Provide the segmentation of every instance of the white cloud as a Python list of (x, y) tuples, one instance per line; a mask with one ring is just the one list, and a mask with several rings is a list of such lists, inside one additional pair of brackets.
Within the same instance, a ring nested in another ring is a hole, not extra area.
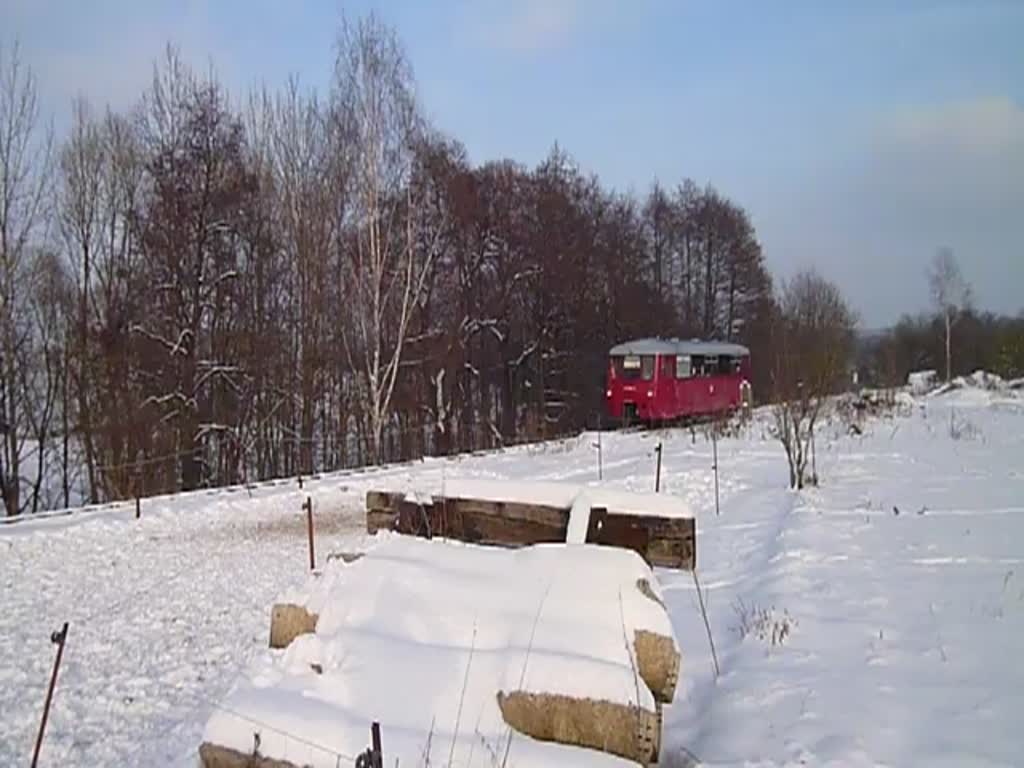
[(927, 107), (907, 108), (886, 115), (878, 120), (863, 170), (863, 176), (881, 197), (897, 205), (902, 212), (914, 211), (935, 216), (980, 219), (994, 216), (1002, 222), (1016, 222), (1024, 202), (1024, 108), (1007, 98), (987, 98)]
[(475, 3), (466, 21), (470, 31), (474, 38), (486, 45), (517, 52), (532, 52), (557, 48), (568, 43), (584, 17), (584, 5), (578, 0), (521, 0), (513, 3)]
[(936, 149), (989, 154), (1024, 149), (1024, 108), (1006, 98), (996, 97), (926, 107), (906, 108), (884, 117), (880, 122), (877, 138), (883, 146), (894, 148)]
[[(834, 201), (836, 210), (846, 210), (842, 221), (837, 223), (860, 248), (851, 250), (851, 262), (868, 277), (851, 276), (851, 282), (863, 281), (864, 295), (883, 297), (887, 291), (893, 294), (891, 302), (896, 305), (895, 285), (911, 285), (924, 298), (924, 271), (937, 246), (952, 246), (975, 289), (981, 308), (1016, 313), (1021, 307), (1020, 285), (1024, 282), (1024, 260), (1019, 247), (1024, 238), (1024, 107), (1009, 99), (996, 97), (901, 109), (878, 117), (865, 145), (856, 155), (856, 170), (850, 180), (836, 188), (841, 197)], [(894, 279), (879, 281), (870, 277), (883, 274)]]

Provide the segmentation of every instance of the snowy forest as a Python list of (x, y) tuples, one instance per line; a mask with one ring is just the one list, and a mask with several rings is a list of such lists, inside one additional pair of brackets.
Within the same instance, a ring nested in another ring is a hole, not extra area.
[(609, 189), (556, 145), (537, 168), (502, 159), (474, 166), (457, 139), (442, 134), (425, 120), (410, 64), (394, 31), (372, 16), (341, 27), (329, 90), (318, 94), (294, 79), (280, 90), (259, 89), (231, 98), (214, 75), (194, 72), (169, 48), (133, 109), (117, 113), (78, 99), (68, 135), (55, 138), (40, 110), (36, 81), (12, 45), (0, 51), (0, 475), (6, 514), (497, 446), (593, 428), (601, 410), (607, 349), (623, 339), (648, 335), (712, 338), (743, 343), (751, 348), (757, 397), (773, 397), (772, 356), (782, 306), (748, 213), (718, 189), (686, 179), (653, 186), (641, 197)]

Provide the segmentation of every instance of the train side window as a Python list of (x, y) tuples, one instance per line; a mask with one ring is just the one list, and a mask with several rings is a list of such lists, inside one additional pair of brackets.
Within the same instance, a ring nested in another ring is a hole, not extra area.
[(641, 357), (641, 377), (645, 380), (650, 380), (653, 378), (654, 372), (655, 359), (653, 355), (645, 355)]
[(689, 378), (692, 374), (692, 363), (690, 355), (676, 355), (676, 378)]
[(702, 373), (703, 376), (712, 376), (716, 374), (718, 370), (719, 358), (716, 356), (709, 355), (704, 357), (704, 361)]

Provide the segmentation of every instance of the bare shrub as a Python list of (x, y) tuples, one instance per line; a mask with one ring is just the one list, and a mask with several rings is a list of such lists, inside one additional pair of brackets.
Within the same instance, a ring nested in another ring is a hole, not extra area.
[(765, 608), (754, 603), (747, 604), (741, 598), (733, 603), (733, 609), (737, 619), (737, 624), (732, 628), (742, 640), (751, 635), (762, 642), (769, 643), (771, 647), (781, 646), (798, 625), (798, 621), (785, 610), (779, 615), (774, 606)]
[(955, 410), (951, 410), (950, 417), (950, 421), (949, 434), (952, 439), (957, 441), (964, 440), (983, 440), (983, 434), (979, 427), (966, 417), (958, 414)]
[(779, 298), (779, 308), (773, 329), (775, 352), (772, 370), (774, 435), (782, 444), (788, 460), (790, 487), (796, 489), (818, 484), (814, 455), (814, 436), (816, 425), (825, 418), (830, 397), (843, 388), (851, 358), (856, 317), (835, 285), (811, 271), (799, 274), (784, 287)]
[(707, 441), (711, 441), (713, 432), (719, 439), (731, 438), (738, 439), (744, 437), (749, 433), (750, 420), (742, 410), (730, 413), (722, 413), (702, 424), (700, 430), (702, 435)]

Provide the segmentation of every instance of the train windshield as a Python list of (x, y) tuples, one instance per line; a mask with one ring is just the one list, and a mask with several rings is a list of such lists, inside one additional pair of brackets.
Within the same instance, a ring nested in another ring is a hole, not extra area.
[(649, 380), (653, 378), (654, 368), (654, 355), (626, 355), (612, 358), (614, 375), (625, 380), (633, 380), (638, 379)]

